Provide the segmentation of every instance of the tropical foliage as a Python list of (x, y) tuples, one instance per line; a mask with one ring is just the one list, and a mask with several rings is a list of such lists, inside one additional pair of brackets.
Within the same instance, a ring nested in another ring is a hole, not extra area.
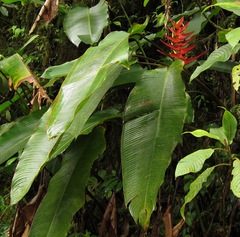
[[(0, 145), (1, 185), (7, 188), (0, 193), (0, 211), (13, 218), (13, 207), (17, 207), (13, 224), (7, 223), (7, 228), (0, 226), (2, 234), (14, 236), (199, 236), (227, 236), (240, 232), (238, 209), (240, 196), (239, 125), (240, 115), (238, 102), (239, 78), (239, 67), (236, 59), (240, 48), (239, 28), (235, 27), (240, 14), (239, 3), (234, 1), (195, 1), (189, 5), (188, 1), (175, 2), (170, 0), (156, 3), (152, 1), (141, 1), (141, 13), (138, 0), (128, 9), (130, 3), (106, 1), (82, 1), (78, 4), (54, 1), (34, 1), (2, 0), (0, 7), (1, 18), (7, 22), (7, 43), (0, 48), (0, 110), (1, 114)], [(8, 18), (18, 11), (27, 11), (28, 16), (21, 26), (14, 25)], [(31, 10), (40, 4), (39, 13), (33, 17)], [(36, 18), (33, 25), (27, 21)], [(222, 15), (226, 16), (226, 21), (221, 21)]]

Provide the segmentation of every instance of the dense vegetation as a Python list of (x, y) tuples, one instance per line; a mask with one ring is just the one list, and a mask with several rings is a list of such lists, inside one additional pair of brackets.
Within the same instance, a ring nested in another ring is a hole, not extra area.
[(240, 196), (239, 124), (240, 118), (239, 92), (240, 68), (238, 61), (240, 46), (239, 29), (240, 3), (232, 0), (194, 1), (149, 0), (115, 1), (76, 1), (0, 0), (0, 186), (0, 236), (40, 236), (83, 236), (164, 236), (168, 237), (185, 236), (237, 236), (240, 232), (239, 200)]

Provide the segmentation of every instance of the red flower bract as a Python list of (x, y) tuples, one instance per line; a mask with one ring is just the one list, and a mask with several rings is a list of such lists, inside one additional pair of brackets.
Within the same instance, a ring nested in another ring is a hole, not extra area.
[(164, 36), (169, 40), (170, 43), (167, 43), (162, 40), (160, 40), (163, 44), (170, 48), (173, 52), (168, 54), (167, 54), (159, 50), (157, 51), (165, 55), (167, 55), (173, 58), (178, 58), (184, 61), (184, 64), (187, 64), (197, 59), (207, 52), (203, 52), (197, 56), (188, 58), (186, 54), (190, 51), (194, 49), (196, 46), (196, 44), (190, 44), (194, 41), (195, 37), (196, 36), (190, 37), (193, 33), (193, 32), (188, 33), (184, 33), (188, 25), (188, 23), (184, 25), (184, 17), (183, 17), (177, 22), (172, 22), (173, 27), (168, 27), (169, 31), (173, 34), (171, 36), (167, 35)]

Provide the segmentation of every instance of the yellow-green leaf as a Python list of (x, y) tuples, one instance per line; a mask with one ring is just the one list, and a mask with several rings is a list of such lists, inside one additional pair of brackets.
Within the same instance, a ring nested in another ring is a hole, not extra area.
[(238, 91), (240, 84), (240, 65), (237, 65), (233, 67), (232, 72), (232, 84), (235, 90)]
[(230, 187), (233, 193), (236, 197), (240, 198), (240, 161), (239, 159), (235, 159), (233, 163), (233, 168), (232, 173), (233, 177), (231, 182)]

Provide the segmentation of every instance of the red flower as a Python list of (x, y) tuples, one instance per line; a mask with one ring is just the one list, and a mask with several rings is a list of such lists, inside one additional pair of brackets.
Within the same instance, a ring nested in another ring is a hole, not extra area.
[(196, 46), (196, 44), (190, 44), (194, 41), (195, 37), (196, 36), (190, 37), (193, 33), (193, 32), (188, 33), (184, 33), (189, 23), (188, 23), (184, 25), (184, 17), (183, 17), (177, 22), (172, 22), (173, 27), (168, 27), (169, 30), (172, 34), (172, 36), (166, 35), (165, 36), (170, 42), (171, 43), (167, 43), (162, 40), (160, 40), (163, 44), (170, 48), (173, 52), (168, 54), (165, 53), (159, 50), (158, 51), (163, 54), (169, 56), (173, 58), (177, 58), (183, 60), (185, 64), (187, 64), (197, 59), (207, 52), (203, 52), (197, 56), (188, 58), (186, 54), (190, 51), (194, 49)]

